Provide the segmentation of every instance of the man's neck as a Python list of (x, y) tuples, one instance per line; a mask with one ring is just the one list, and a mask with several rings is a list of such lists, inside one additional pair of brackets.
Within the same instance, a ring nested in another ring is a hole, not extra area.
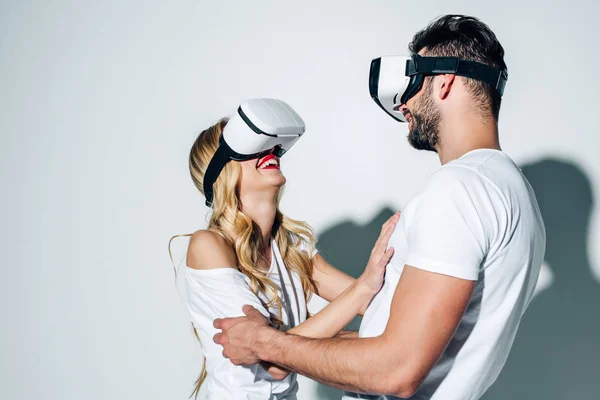
[(436, 149), (442, 165), (459, 158), (473, 150), (480, 149), (492, 149), (501, 150), (498, 137), (498, 131), (497, 122), (492, 119), (485, 119), (478, 116), (456, 115), (440, 123), (440, 142)]

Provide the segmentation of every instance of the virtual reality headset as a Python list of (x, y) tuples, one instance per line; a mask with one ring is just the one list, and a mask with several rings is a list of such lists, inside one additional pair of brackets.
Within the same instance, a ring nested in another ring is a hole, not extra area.
[(219, 139), (219, 147), (209, 163), (205, 175), (203, 185), (207, 206), (211, 207), (213, 199), (213, 185), (224, 167), (230, 160), (239, 161), (261, 158), (271, 153), (279, 157), (283, 156), (303, 134), (305, 130), (305, 124), (301, 117), (285, 102), (275, 99), (250, 99), (241, 104), (238, 108), (236, 114), (229, 119)]
[(370, 69), (369, 84), (370, 95), (380, 108), (397, 121), (406, 122), (404, 114), (399, 110), (400, 105), (404, 104), (421, 90), (425, 76), (445, 74), (453, 74), (477, 80), (492, 85), (502, 97), (508, 77), (507, 71), (474, 61), (465, 60), (454, 57), (428, 57), (415, 54), (411, 56), (385, 56), (372, 60)]

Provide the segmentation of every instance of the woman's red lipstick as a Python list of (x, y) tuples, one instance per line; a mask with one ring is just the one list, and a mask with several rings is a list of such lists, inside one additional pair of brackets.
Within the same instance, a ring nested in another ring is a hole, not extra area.
[(262, 169), (279, 169), (279, 160), (275, 155), (271, 154), (269, 154), (261, 159), (256, 167), (259, 168), (267, 162), (271, 160), (276, 160), (277, 164), (270, 165)]

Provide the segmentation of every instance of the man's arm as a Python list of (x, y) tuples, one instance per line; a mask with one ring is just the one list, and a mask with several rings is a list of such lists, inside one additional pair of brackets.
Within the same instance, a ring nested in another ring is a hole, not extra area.
[(359, 337), (359, 332), (357, 331), (349, 331), (343, 330), (339, 332), (338, 333), (335, 337), (339, 338), (350, 339), (355, 339)]
[[(308, 319), (300, 325), (289, 330), (289, 334), (312, 338), (326, 338), (335, 337), (344, 339), (351, 338), (358, 338), (358, 332), (354, 331), (341, 331), (340, 329), (349, 323), (351, 318), (356, 315), (357, 308), (357, 304), (365, 303), (373, 297), (374, 293), (368, 288), (361, 286), (360, 281), (356, 281), (332, 302), (314, 316)], [(260, 362), (270, 375), (279, 381), (290, 375), (290, 371), (272, 363), (264, 361)], [(386, 264), (389, 260), (390, 252), (387, 258), (382, 261)]]
[(407, 398), (416, 391), (435, 364), (452, 338), (472, 295), (482, 261), (489, 250), (489, 238), (471, 190), (481, 183), (473, 173), (462, 169), (444, 168), (434, 175), (404, 210), (406, 240), (409, 245), (404, 268), (395, 291), (386, 328), (380, 336), (367, 339), (341, 339), (309, 340), (288, 335), (273, 334), (267, 347), (262, 337), (254, 336), (258, 355), (318, 380), (340, 388), (361, 392), (389, 394)]
[(388, 394), (407, 398), (415, 392), (441, 355), (459, 323), (472, 294), (475, 282), (418, 269), (406, 264), (394, 295), (389, 321), (383, 334), (373, 338), (351, 339), (334, 338), (330, 339), (310, 339), (288, 334), (257, 325), (254, 329), (244, 323), (229, 322), (217, 324), (224, 329), (224, 337), (216, 337), (216, 341), (225, 347), (224, 354), (235, 363), (242, 363), (244, 351), (249, 351), (261, 359), (287, 368), (332, 386), (358, 392)]
[[(361, 277), (356, 280), (323, 309), (315, 315), (287, 332), (291, 334), (315, 338), (329, 338), (338, 335), (343, 327), (347, 325), (358, 312), (366, 306), (380, 289), (383, 283), (385, 269), (393, 255), (393, 248), (386, 249), (399, 217), (398, 213), (393, 216), (383, 225), (381, 233), (373, 249), (365, 271)], [(290, 372), (284, 368), (263, 361), (262, 365), (275, 379), (280, 380), (288, 376)], [(349, 337), (346, 332), (342, 337)]]
[[(281, 380), (288, 376), (290, 372), (288, 369), (281, 367), (269, 362), (261, 361), (261, 363), (267, 372), (277, 380)], [(335, 335), (335, 338), (346, 339), (354, 339), (359, 337), (358, 334), (360, 333), (357, 331), (348, 331), (342, 330)]]

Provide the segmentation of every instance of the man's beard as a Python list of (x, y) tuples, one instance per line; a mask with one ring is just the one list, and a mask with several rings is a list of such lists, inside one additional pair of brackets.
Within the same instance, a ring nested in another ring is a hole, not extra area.
[(410, 110), (412, 121), (412, 130), (409, 130), (408, 139), (410, 145), (416, 149), (437, 152), (435, 147), (438, 143), (439, 139), (439, 125), (441, 118), (440, 112), (432, 98), (432, 85), (428, 84), (421, 102), (414, 110)]

